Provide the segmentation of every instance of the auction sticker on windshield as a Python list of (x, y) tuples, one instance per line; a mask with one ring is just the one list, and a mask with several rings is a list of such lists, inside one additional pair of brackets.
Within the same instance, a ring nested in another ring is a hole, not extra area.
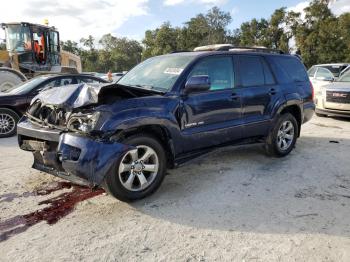
[(182, 68), (165, 68), (167, 69), (163, 72), (166, 74), (180, 75), (181, 73), (184, 69)]

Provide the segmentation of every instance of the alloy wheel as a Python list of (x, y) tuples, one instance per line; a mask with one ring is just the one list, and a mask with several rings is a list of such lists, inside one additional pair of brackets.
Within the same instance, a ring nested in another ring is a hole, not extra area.
[(15, 120), (11, 115), (2, 113), (1, 115), (0, 113), (0, 134), (2, 135), (6, 135), (12, 132), (15, 128), (16, 124)]
[(282, 123), (278, 131), (277, 136), (277, 145), (280, 150), (285, 151), (289, 149), (293, 142), (295, 134), (294, 126), (292, 122), (288, 120)]
[(156, 152), (150, 147), (145, 145), (139, 145), (135, 149), (131, 150), (124, 155), (121, 161), (118, 169), (118, 173), (119, 179), (121, 183), (127, 190), (134, 191), (141, 191), (145, 189), (150, 186), (156, 177), (159, 169), (159, 159)]

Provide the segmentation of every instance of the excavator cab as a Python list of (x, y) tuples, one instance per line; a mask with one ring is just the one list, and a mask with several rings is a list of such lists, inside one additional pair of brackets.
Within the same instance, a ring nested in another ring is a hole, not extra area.
[(59, 33), (52, 27), (22, 22), (23, 23), (3, 23), (1, 27), (5, 30), (6, 42), (6, 47), (10, 58), (11, 68), (21, 71), (24, 75), (29, 75), (32, 73), (43, 71), (55, 71), (56, 67), (58, 72), (60, 69), (60, 56)]

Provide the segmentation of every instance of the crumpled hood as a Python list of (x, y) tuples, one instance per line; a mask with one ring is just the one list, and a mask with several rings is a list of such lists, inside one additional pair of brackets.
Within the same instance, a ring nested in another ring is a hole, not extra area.
[(68, 109), (77, 108), (89, 105), (98, 103), (98, 95), (101, 89), (105, 85), (81, 84), (74, 84), (76, 85), (71, 85), (56, 87), (43, 91), (33, 98), (31, 105), (35, 101), (40, 100), (43, 105), (53, 105), (59, 108), (63, 108)]

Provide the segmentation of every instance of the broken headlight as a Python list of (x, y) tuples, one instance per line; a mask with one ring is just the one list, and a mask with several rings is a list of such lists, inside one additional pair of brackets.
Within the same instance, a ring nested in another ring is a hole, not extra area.
[(87, 133), (93, 130), (95, 130), (94, 129), (100, 115), (99, 111), (95, 113), (87, 114), (80, 114), (82, 113), (76, 114), (72, 114), (69, 119), (67, 123), (67, 126), (69, 130)]

